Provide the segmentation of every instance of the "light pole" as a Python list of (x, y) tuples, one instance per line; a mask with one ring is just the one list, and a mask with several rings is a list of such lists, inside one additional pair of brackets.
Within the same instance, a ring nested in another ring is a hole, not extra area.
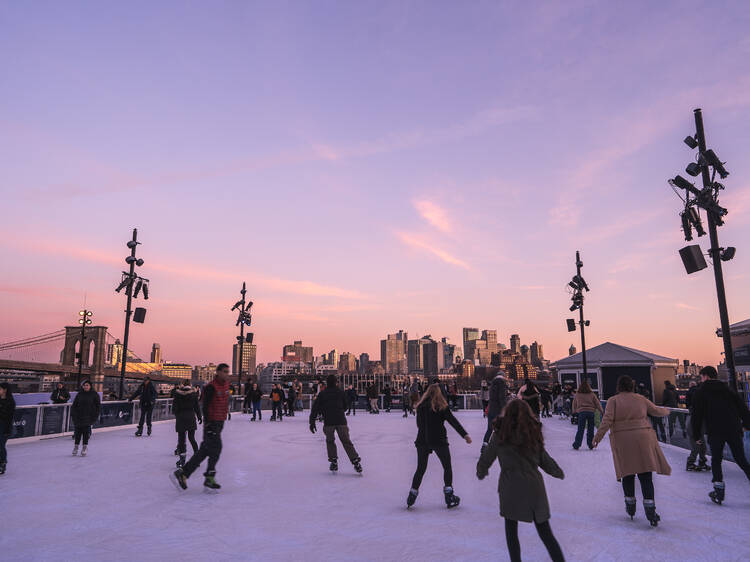
[[(132, 239), (125, 244), (131, 251), (130, 255), (125, 258), (125, 262), (129, 265), (129, 271), (123, 271), (121, 281), (115, 292), (119, 293), (123, 288), (126, 289), (127, 301), (122, 353), (119, 392), (119, 399), (122, 400), (124, 392), (124, 380), (126, 369), (128, 346), (130, 321), (132, 314), (132, 300), (142, 289), (144, 298), (148, 300), (148, 280), (141, 278), (135, 274), (135, 266), (143, 266), (144, 260), (136, 257), (136, 247), (140, 244), (137, 240), (137, 229), (133, 229)], [(145, 316), (145, 309), (138, 309), (136, 312), (142, 311)], [(135, 321), (140, 321), (137, 317)], [(134, 284), (135, 286), (135, 296), (134, 293)]]
[[(589, 292), (589, 288), (586, 282), (581, 275), (581, 269), (583, 264), (580, 258), (580, 252), (576, 250), (576, 274), (568, 284), (573, 290), (571, 299), (573, 303), (570, 308), (570, 312), (574, 312), (577, 308), (579, 311), (579, 323), (581, 334), (582, 357), (583, 365), (583, 380), (590, 382), (587, 369), (587, 364), (585, 338), (585, 327), (591, 323), (584, 319), (583, 305), (584, 301), (583, 291)], [(574, 319), (567, 319), (568, 331), (575, 331), (576, 327), (576, 323)]]
[(82, 373), (83, 359), (83, 352), (85, 341), (85, 328), (92, 323), (91, 316), (92, 318), (92, 312), (86, 309), (79, 311), (79, 324), (81, 324), (81, 340), (78, 357), (79, 361), (78, 368), (77, 382), (76, 389), (80, 387)]
[(241, 292), (241, 299), (234, 304), (230, 311), (238, 310), (238, 317), (235, 325), (240, 327), (240, 334), (237, 338), (237, 344), (239, 348), (238, 360), (238, 395), (241, 394), (242, 386), (243, 361), (244, 355), (244, 342), (252, 343), (253, 339), (253, 333), (244, 334), (244, 330), (245, 326), (250, 326), (252, 322), (252, 317), (250, 311), (253, 305), (253, 301), (246, 301), (246, 283), (243, 282)]
[[(723, 181), (729, 174), (713, 150), (707, 149), (701, 108), (694, 110), (696, 132), (693, 136), (689, 136), (683, 140), (691, 149), (698, 149), (697, 159), (686, 167), (686, 172), (693, 177), (701, 174), (703, 189), (699, 190), (693, 183), (679, 175), (668, 181), (673, 188), (685, 190), (684, 210), (681, 214), (683, 229), (686, 241), (692, 241), (693, 228), (699, 237), (706, 234), (702, 226), (699, 209), (706, 211), (711, 246), (707, 254), (711, 257), (714, 273), (726, 365), (729, 372), (729, 382), (732, 389), (737, 391), (737, 379), (731, 338), (722, 267), (722, 262), (732, 260), (736, 251), (734, 247), (722, 248), (719, 244), (717, 227), (724, 225), (723, 218), (729, 211), (719, 205), (719, 192), (724, 189), (724, 185), (715, 180), (717, 172)], [(699, 245), (692, 245), (679, 250), (688, 274), (698, 271), (707, 267)]]

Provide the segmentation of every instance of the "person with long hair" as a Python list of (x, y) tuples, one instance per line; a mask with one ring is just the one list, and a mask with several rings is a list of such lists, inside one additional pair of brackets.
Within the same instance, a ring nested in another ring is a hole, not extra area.
[(531, 408), (537, 419), (539, 419), (540, 413), (540, 394), (538, 389), (534, 382), (526, 378), (525, 383), (519, 391), (517, 397), (527, 402)]
[(655, 405), (645, 397), (635, 392), (635, 383), (631, 377), (624, 375), (617, 380), (617, 394), (608, 399), (602, 421), (593, 441), (594, 448), (610, 430), (610, 442), (617, 481), (622, 481), (627, 514), (633, 518), (636, 512), (635, 478), (637, 474), (642, 490), (645, 515), (652, 526), (657, 526), (660, 518), (655, 509), (655, 497), (652, 473), (671, 475), (671, 469), (660, 447), (649, 416), (661, 418), (669, 415), (669, 410)]
[(496, 458), (501, 466), (498, 489), (501, 516), (505, 519), (506, 542), (512, 562), (521, 561), (518, 533), (518, 521), (533, 522), (553, 562), (564, 562), (564, 557), (561, 548), (553, 534), (549, 523), (550, 510), (545, 487), (539, 468), (555, 478), (564, 479), (564, 472), (545, 450), (541, 425), (526, 400), (514, 399), (505, 406), (503, 413), (494, 420), (494, 431), (488, 445), (483, 452), (477, 464), (477, 477), (481, 480), (486, 477)]
[(412, 480), (412, 485), (407, 498), (407, 507), (411, 507), (415, 503), (422, 480), (427, 467), (429, 455), (434, 451), (443, 466), (444, 480), (444, 495), (447, 508), (459, 506), (460, 498), (454, 494), (452, 483), (452, 469), (450, 451), (444, 424), (446, 420), (461, 436), (468, 444), (472, 442), (471, 438), (452, 413), (438, 383), (431, 384), (415, 406), (418, 432), (415, 444), (417, 451), (417, 467)]
[(13, 420), (16, 406), (10, 386), (6, 381), (0, 384), (0, 474), (4, 474), (7, 466), (7, 456), (6, 443), (11, 434), (13, 426)]
[(586, 437), (588, 448), (593, 450), (593, 439), (595, 427), (595, 412), (598, 411), (603, 415), (603, 409), (597, 395), (592, 390), (588, 381), (584, 380), (580, 385), (572, 403), (572, 412), (578, 415), (578, 427), (575, 439), (572, 447), (577, 450), (581, 447), (584, 433), (586, 429)]

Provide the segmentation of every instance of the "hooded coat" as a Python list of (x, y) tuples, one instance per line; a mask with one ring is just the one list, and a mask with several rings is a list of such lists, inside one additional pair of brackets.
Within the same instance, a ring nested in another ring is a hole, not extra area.
[(100, 399), (98, 393), (91, 389), (87, 391), (82, 390), (77, 393), (71, 408), (71, 416), (73, 423), (77, 427), (93, 426), (98, 419), (100, 411)]
[(648, 472), (654, 472), (665, 475), (671, 474), (671, 469), (659, 445), (656, 434), (648, 416), (661, 417), (669, 415), (669, 410), (655, 405), (642, 395), (632, 392), (621, 392), (608, 399), (602, 421), (594, 439), (597, 444), (609, 430), (614, 467), (618, 481), (624, 476)]
[(190, 386), (182, 386), (175, 389), (172, 406), (173, 412), (175, 416), (175, 428), (178, 433), (186, 431), (193, 431), (197, 430), (196, 419), (202, 420), (202, 415), (197, 392)]
[(504, 377), (499, 374), (491, 381), (490, 389), (488, 411), (488, 419), (491, 420), (500, 415), (507, 401), (506, 392), (507, 394), (507, 385)]

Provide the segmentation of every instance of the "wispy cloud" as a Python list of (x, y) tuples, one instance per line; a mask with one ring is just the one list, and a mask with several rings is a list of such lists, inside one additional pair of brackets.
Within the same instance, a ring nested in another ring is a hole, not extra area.
[(446, 211), (442, 207), (431, 201), (423, 199), (413, 201), (413, 204), (421, 217), (434, 227), (443, 232), (453, 232), (453, 226)]
[(677, 302), (673, 304), (676, 308), (694, 311), (700, 310), (700, 308), (684, 303), (680, 302)]
[(472, 269), (468, 263), (458, 258), (446, 251), (436, 246), (435, 244), (413, 234), (398, 231), (397, 236), (403, 243), (414, 248), (424, 251), (438, 258), (442, 261), (448, 264), (468, 270)]

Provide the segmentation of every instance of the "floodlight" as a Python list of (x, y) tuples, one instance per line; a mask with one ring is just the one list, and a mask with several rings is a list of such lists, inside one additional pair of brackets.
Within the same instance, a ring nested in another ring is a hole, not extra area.
[(92, 316), (92, 312), (91, 311), (87, 311), (87, 316)]
[(230, 311), (234, 311), (235, 310), (242, 305), (242, 301), (237, 301), (230, 310)]
[(694, 177), (699, 175), (702, 170), (701, 166), (698, 163), (692, 162), (686, 167), (686, 172), (690, 175)]
[(721, 262), (722, 261), (730, 261), (734, 257), (736, 252), (736, 248), (734, 247), (728, 247), (726, 248), (721, 250), (720, 255)]
[(695, 188), (694, 184), (690, 182), (681, 176), (677, 175), (669, 182), (681, 189), (690, 190)]
[(128, 276), (121, 281), (120, 285), (116, 288), (116, 292), (118, 292), (118, 293), (123, 289), (130, 284), (131, 280)]
[(143, 282), (140, 278), (136, 284), (135, 289), (133, 295), (134, 298), (137, 298), (141, 290), (143, 285)]
[(245, 309), (245, 311), (249, 311), (253, 305), (254, 304), (253, 301), (249, 301), (246, 306)]
[(144, 264), (144, 260), (140, 258), (139, 257), (136, 261), (136, 265), (140, 267), (141, 266)]
[(80, 312), (79, 310), (79, 315), (82, 316), (85, 314), (85, 311), (81, 310)]
[(686, 145), (692, 149), (698, 148), (698, 144), (694, 136), (687, 136), (683, 141)]
[(148, 284), (146, 283), (145, 282), (142, 289), (143, 293), (143, 296), (144, 300), (148, 300)]
[(136, 258), (132, 256), (127, 256), (125, 259), (126, 263), (129, 264), (136, 262)]
[(570, 282), (567, 284), (575, 290), (577, 291), (581, 289), (575, 281), (575, 279)]
[(720, 175), (721, 179), (725, 179), (730, 173), (724, 168), (723, 163), (719, 159), (715, 152), (711, 149), (704, 151), (703, 155), (708, 164), (714, 168), (719, 175)]
[(686, 241), (690, 241), (693, 239), (692, 232), (692, 228), (689, 216), (687, 211), (685, 211), (680, 214), (684, 236)]
[(570, 308), (569, 310), (572, 312), (578, 309), (579, 307), (580, 306), (576, 303), (574, 303)]
[(126, 243), (127, 247), (131, 249), (136, 247), (138, 243), (139, 242), (133, 241), (135, 240), (131, 240)]
[(584, 279), (581, 276), (577, 275), (574, 278), (574, 280), (580, 287), (588, 292), (589, 288), (587, 284)]

